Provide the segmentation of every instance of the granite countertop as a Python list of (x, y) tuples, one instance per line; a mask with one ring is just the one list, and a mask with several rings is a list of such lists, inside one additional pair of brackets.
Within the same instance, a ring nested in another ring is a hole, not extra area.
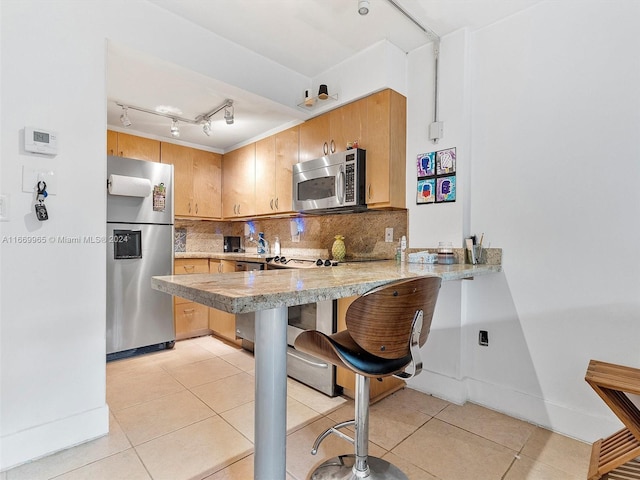
[[(378, 262), (345, 263), (336, 267), (311, 269), (284, 269), (243, 272), (233, 272), (221, 274), (195, 274), (152, 277), (151, 283), (154, 289), (231, 313), (243, 313), (280, 307), (312, 303), (362, 294), (373, 288), (395, 280), (426, 275), (440, 276), (444, 281), (456, 280), (500, 272), (502, 269), (500, 265), (475, 265), (463, 264), (441, 265), (398, 263), (394, 260), (376, 261)], [(221, 253), (212, 258), (231, 258), (234, 254)]]

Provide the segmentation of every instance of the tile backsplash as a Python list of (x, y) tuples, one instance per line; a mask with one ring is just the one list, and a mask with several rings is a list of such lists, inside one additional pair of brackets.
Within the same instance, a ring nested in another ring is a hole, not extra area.
[[(371, 210), (366, 212), (349, 214), (299, 216), (291, 218), (259, 218), (247, 222), (207, 221), (176, 219), (175, 226), (176, 230), (186, 230), (185, 252), (223, 252), (223, 236), (239, 236), (244, 239), (244, 247), (247, 252), (253, 251), (257, 246), (244, 237), (245, 225), (252, 224), (256, 240), (258, 232), (263, 232), (272, 246), (277, 235), (284, 253), (289, 249), (325, 250), (329, 253), (336, 235), (343, 235), (348, 257), (371, 256), (383, 258), (393, 258), (397, 244), (402, 235), (407, 235), (407, 210)], [(301, 226), (300, 242), (292, 242), (290, 225), (293, 219)], [(385, 242), (385, 230), (388, 226), (394, 229), (393, 242)]]

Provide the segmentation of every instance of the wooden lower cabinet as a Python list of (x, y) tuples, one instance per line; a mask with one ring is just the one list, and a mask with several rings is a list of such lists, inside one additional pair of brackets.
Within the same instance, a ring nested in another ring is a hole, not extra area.
[[(209, 313), (208, 326), (214, 335), (234, 344), (241, 345), (241, 340), (236, 338), (236, 318), (235, 314), (228, 313), (214, 308), (209, 308)], [(219, 260), (211, 259), (209, 265), (210, 273), (223, 273), (235, 271), (235, 262), (223, 260)]]
[[(174, 320), (177, 340), (209, 334), (209, 309), (207, 306), (178, 297), (174, 297)], [(200, 273), (209, 273), (209, 260), (205, 258), (196, 258), (192, 259), (174, 259), (174, 275)]]
[(187, 338), (205, 335), (209, 334), (209, 309), (207, 306), (193, 302), (178, 303), (178, 296), (174, 308), (174, 316), (176, 331), (176, 339), (179, 340)]
[[(379, 380), (372, 378), (370, 382), (370, 403), (374, 403), (391, 394), (403, 388), (406, 384), (403, 380), (392, 376), (386, 377)], [(340, 367), (336, 367), (336, 383), (343, 388), (343, 394), (351, 398), (355, 398), (355, 374), (347, 369)], [(346, 329), (346, 312), (351, 303), (357, 299), (357, 296), (338, 299), (337, 317), (337, 330), (341, 331)]]

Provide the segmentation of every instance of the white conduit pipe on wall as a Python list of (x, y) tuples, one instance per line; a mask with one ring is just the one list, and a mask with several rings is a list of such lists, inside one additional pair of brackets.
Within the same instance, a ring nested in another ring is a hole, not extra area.
[(439, 75), (440, 37), (429, 28), (424, 26), (394, 0), (387, 0), (387, 2), (397, 9), (402, 14), (421, 30), (433, 41), (434, 49), (434, 113), (433, 122), (429, 127), (429, 137), (433, 143), (437, 143), (442, 136), (442, 122), (438, 122), (439, 112), (438, 90), (439, 82)]

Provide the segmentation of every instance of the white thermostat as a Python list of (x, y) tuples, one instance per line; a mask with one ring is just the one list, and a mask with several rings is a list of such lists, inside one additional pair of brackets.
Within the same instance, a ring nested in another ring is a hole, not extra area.
[(26, 151), (40, 154), (51, 155), (55, 155), (58, 153), (57, 142), (57, 133), (54, 132), (32, 127), (25, 127), (24, 132), (24, 142)]

